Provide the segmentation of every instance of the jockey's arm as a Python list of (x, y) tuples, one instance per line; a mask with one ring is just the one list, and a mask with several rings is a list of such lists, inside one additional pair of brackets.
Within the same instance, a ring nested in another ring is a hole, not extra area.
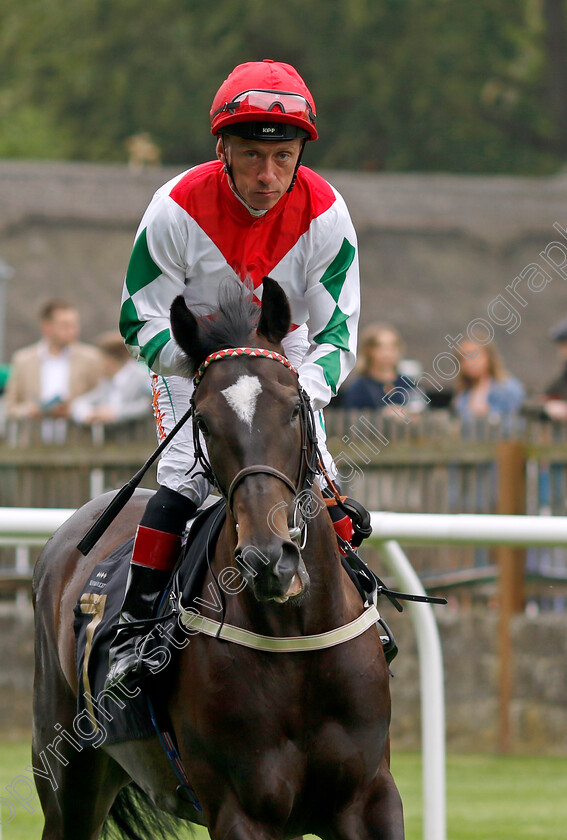
[(358, 325), (360, 310), (360, 282), (356, 234), (343, 200), (339, 195), (325, 240), (316, 244), (307, 279), (306, 299), (309, 315), (307, 323), (309, 348), (299, 369), (300, 382), (310, 396), (315, 410), (325, 408), (353, 368), (356, 360)]
[(186, 276), (184, 232), (181, 228), (179, 210), (166, 197), (171, 184), (166, 184), (154, 197), (142, 219), (136, 237), (123, 288), (120, 317), (120, 330), (130, 353), (137, 360), (144, 360), (150, 369), (162, 375), (187, 375), (185, 357), (170, 333), (170, 306), (176, 296), (184, 293)]

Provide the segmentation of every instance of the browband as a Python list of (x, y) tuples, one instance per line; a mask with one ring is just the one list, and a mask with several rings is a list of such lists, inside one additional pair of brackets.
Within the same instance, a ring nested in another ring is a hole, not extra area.
[(277, 361), (289, 369), (297, 375), (298, 372), (286, 357), (274, 351), (260, 348), (240, 347), (236, 348), (229, 348), (213, 352), (207, 356), (196, 372), (193, 378), (193, 383), (195, 387), (199, 384), (206, 370), (213, 362), (228, 358), (245, 356), (250, 357), (265, 358)]

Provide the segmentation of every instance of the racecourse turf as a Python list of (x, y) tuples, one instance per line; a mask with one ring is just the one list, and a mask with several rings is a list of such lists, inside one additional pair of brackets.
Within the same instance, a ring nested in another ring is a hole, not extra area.
[[(450, 754), (447, 758), (447, 840), (564, 840), (567, 836), (567, 757), (468, 755)], [(20, 741), (0, 743), (0, 840), (40, 840), (43, 822), (38, 801), (25, 780), (29, 778), (30, 752), (29, 741)], [(402, 795), (406, 817), (406, 840), (422, 840), (422, 812), (421, 757), (412, 753), (396, 753), (393, 758), (392, 769)], [(193, 836), (195, 840), (206, 840), (208, 833), (198, 827)], [(15, 793), (26, 801), (26, 806), (16, 800)]]

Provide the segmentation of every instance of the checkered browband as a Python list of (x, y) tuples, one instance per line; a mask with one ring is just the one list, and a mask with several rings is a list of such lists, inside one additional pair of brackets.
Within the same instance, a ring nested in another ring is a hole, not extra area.
[(217, 351), (207, 356), (196, 372), (193, 379), (193, 383), (195, 387), (199, 384), (206, 370), (213, 362), (228, 358), (241, 357), (245, 356), (253, 358), (265, 358), (277, 361), (298, 375), (298, 372), (289, 361), (288, 359), (275, 351), (259, 348), (240, 347), (238, 348), (230, 348)]

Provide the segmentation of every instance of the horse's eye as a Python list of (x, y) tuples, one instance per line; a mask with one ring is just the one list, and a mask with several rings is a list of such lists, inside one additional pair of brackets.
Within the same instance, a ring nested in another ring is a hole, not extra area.
[(200, 416), (195, 416), (194, 421), (198, 429), (205, 437), (209, 436), (210, 432), (208, 427), (204, 418)]
[(291, 416), (291, 421), (292, 421), (296, 420), (299, 416), (301, 407), (299, 403), (294, 406)]

